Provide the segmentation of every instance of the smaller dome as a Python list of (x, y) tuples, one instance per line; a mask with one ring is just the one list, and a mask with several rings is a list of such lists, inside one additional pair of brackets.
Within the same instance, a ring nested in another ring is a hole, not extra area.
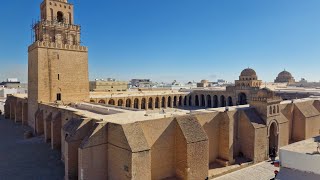
[(257, 76), (256, 72), (254, 72), (256, 71), (250, 68), (246, 68), (248, 69), (245, 69), (242, 71), (240, 76)]
[(278, 78), (279, 77), (292, 78), (293, 77), (291, 73), (285, 70), (283, 71), (278, 74)]

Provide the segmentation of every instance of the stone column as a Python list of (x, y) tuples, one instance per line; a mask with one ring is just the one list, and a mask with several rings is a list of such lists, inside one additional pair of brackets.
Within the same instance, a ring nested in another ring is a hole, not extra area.
[(149, 108), (149, 100), (150, 99), (146, 98), (145, 105), (145, 110), (148, 110)]
[(165, 101), (164, 106), (165, 110), (167, 108), (168, 102), (167, 103), (168, 99), (169, 98), (165, 97)]
[(215, 107), (214, 106), (214, 99), (213, 101), (214, 97), (213, 95), (211, 98), (211, 108)]
[(155, 109), (155, 105), (156, 99), (155, 97), (152, 102), (152, 109), (154, 110)]
[(139, 99), (138, 108), (139, 109), (141, 109), (142, 99)]
[(159, 109), (163, 108), (162, 107), (162, 98), (160, 98), (159, 101)]
[(126, 107), (126, 99), (122, 99), (123, 102), (122, 107)]

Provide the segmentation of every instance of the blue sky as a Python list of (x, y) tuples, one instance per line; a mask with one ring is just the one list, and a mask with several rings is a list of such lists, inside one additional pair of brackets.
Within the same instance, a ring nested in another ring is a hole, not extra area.
[[(320, 81), (320, 10), (320, 0), (240, 0), (115, 0), (100, 0), (96, 1), (80, 0), (68, 0), (75, 4), (75, 22), (82, 25), (82, 40), (84, 45), (89, 47), (89, 71), (91, 79), (112, 77), (121, 80), (128, 80), (132, 78), (150, 78), (155, 81), (170, 82), (175, 79), (183, 82), (194, 80), (208, 79), (212, 81), (221, 78), (232, 81), (238, 77), (242, 69), (250, 67), (256, 70), (260, 79), (264, 81), (272, 81), (278, 73), (285, 68), (293, 74), (297, 80), (303, 77), (313, 81)], [(27, 47), (31, 42), (30, 27), (32, 20), (39, 17), (39, 6), (42, 0), (11, 0), (2, 2), (0, 8), (0, 18), (2, 24), (0, 30), (0, 81), (6, 77), (18, 77), (26, 82), (27, 64)]]

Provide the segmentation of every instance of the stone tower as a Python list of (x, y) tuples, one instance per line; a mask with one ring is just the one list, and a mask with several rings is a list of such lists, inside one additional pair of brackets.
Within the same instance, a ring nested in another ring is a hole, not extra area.
[(47, 103), (51, 103), (55, 102), (63, 104), (67, 104), (73, 102), (88, 101), (89, 99), (88, 61), (88, 51), (86, 47), (80, 45), (80, 26), (74, 24), (74, 16), (73, 5), (67, 2), (67, 0), (45, 0), (40, 4), (41, 14), (41, 19), (33, 27), (34, 34), (35, 36), (33, 44), (29, 46), (28, 51), (28, 113), (29, 125), (34, 127), (35, 112), (37, 111), (39, 101), (40, 102)]
[(271, 121), (276, 119), (279, 118), (280, 114), (280, 102), (282, 101), (281, 97), (276, 96), (274, 92), (267, 88), (263, 88), (258, 91), (256, 95), (253, 96), (250, 102), (250, 105), (255, 108), (267, 125), (270, 124)]

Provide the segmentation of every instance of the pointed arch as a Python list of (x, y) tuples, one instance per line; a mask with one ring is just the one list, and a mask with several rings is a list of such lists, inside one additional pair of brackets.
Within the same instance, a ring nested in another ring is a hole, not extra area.
[(187, 96), (184, 96), (184, 106), (187, 106)]
[(109, 105), (115, 105), (115, 101), (112, 99), (111, 98), (108, 102)]
[(232, 97), (230, 95), (228, 98), (228, 106), (233, 106), (233, 104)]
[(118, 106), (123, 106), (123, 101), (124, 100), (120, 99), (118, 101)]
[(131, 106), (131, 99), (128, 98), (126, 101), (126, 107), (130, 108)]
[(141, 109), (146, 109), (146, 99), (144, 98), (142, 98), (141, 103)]
[(105, 100), (102, 99), (97, 102), (100, 104), (106, 104)]
[(153, 109), (153, 98), (151, 96), (148, 101), (148, 107), (149, 109)]
[(221, 102), (220, 107), (225, 107), (226, 105), (226, 100), (224, 95), (220, 96), (220, 104)]
[(170, 95), (168, 98), (167, 105), (167, 107), (171, 107), (171, 103), (172, 99)]
[(159, 97), (156, 97), (155, 102), (155, 108), (160, 108), (160, 102)]
[(197, 94), (195, 97), (195, 106), (198, 106), (196, 107), (200, 106), (199, 101), (199, 96)]
[(212, 100), (210, 95), (207, 95), (207, 107), (212, 108)]
[(166, 102), (166, 98), (164, 97), (162, 97), (161, 107), (164, 108), (165, 108)]
[(205, 95), (202, 94), (201, 97), (201, 102), (200, 106), (203, 107), (205, 107), (205, 103), (206, 105), (205, 100)]
[(179, 96), (179, 101), (178, 106), (182, 106), (183, 104), (182, 96)]
[(134, 107), (135, 109), (139, 109), (139, 100), (140, 99), (136, 98), (134, 100)]

